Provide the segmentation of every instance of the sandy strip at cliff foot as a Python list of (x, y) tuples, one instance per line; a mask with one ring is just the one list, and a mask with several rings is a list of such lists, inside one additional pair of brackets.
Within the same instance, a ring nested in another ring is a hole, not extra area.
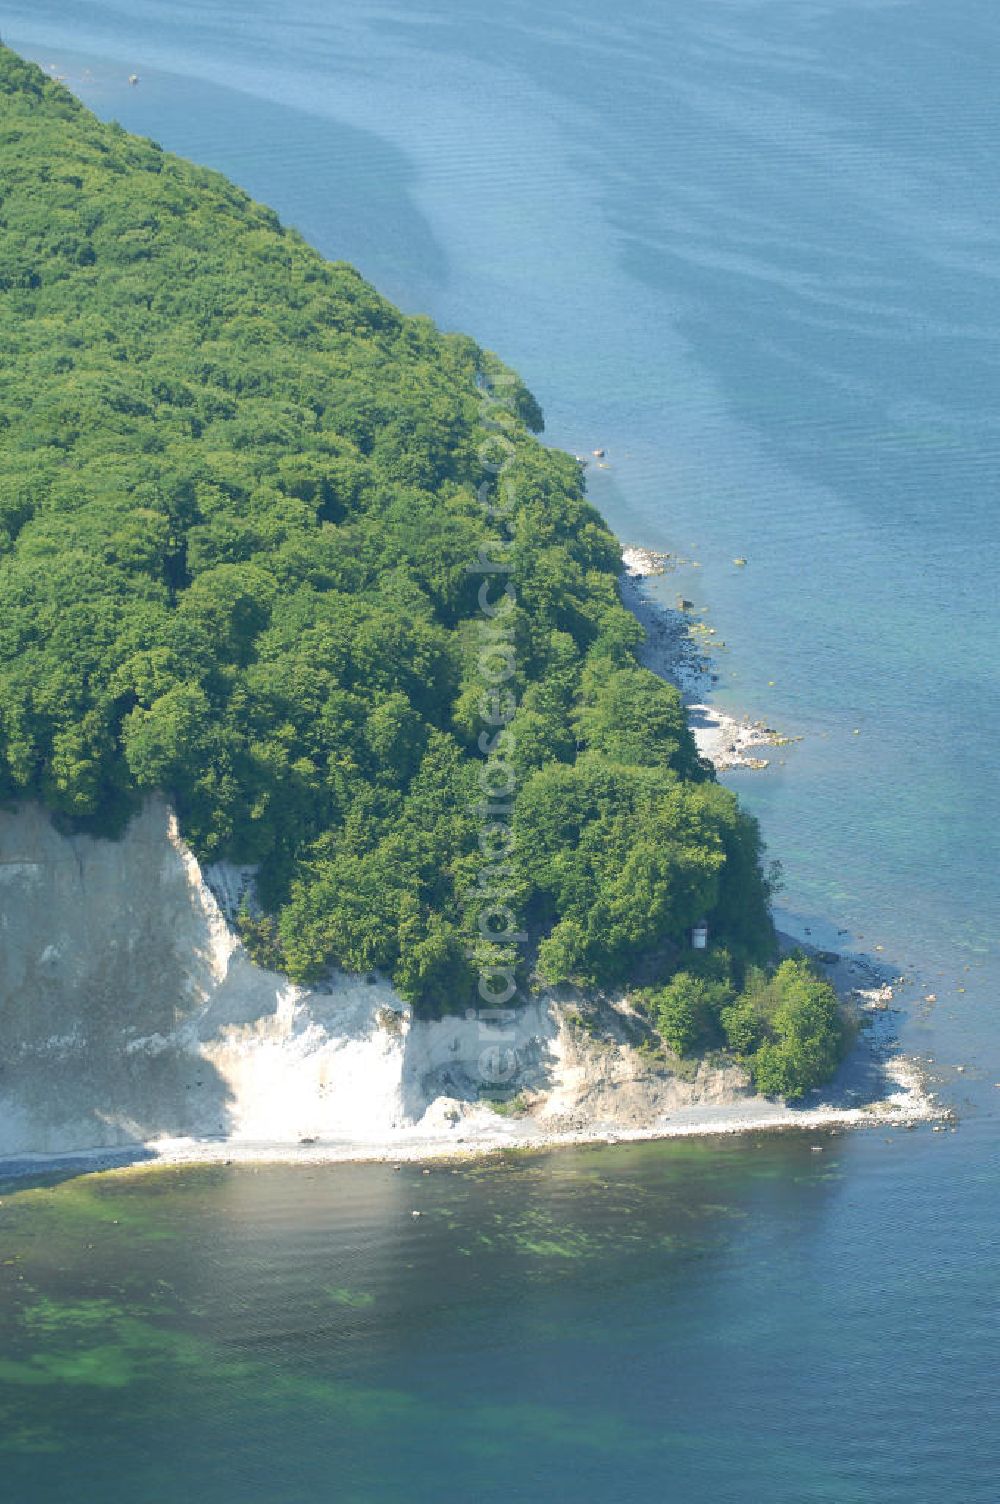
[[(218, 1164), (377, 1162), (403, 1163), (481, 1157), (510, 1151), (780, 1131), (822, 1133), (868, 1127), (897, 1128), (931, 1124), (940, 1132), (953, 1123), (953, 1113), (933, 1100), (918, 1065), (898, 1052), (891, 982), (886, 971), (861, 955), (844, 955), (824, 968), (859, 1021), (859, 1041), (830, 1084), (815, 1091), (800, 1105), (756, 1097), (740, 1067), (702, 1062), (686, 1084), (652, 1068), (637, 1051), (611, 1038), (596, 1040), (574, 1024), (575, 1009), (561, 1008), (553, 1048), (551, 1087), (527, 1092), (515, 1115), (503, 1115), (487, 1104), (443, 1096), (436, 1098), (418, 1120), (381, 1133), (287, 1140), (164, 1136), (148, 1142), (60, 1155), (22, 1155), (1, 1165), (8, 1177), (61, 1170), (81, 1173), (125, 1167)], [(781, 935), (782, 949), (802, 948), (802, 942)]]
[[(286, 1145), (262, 1144), (213, 1144), (179, 1141), (151, 1145), (156, 1163), (225, 1162), (229, 1163), (367, 1161), (406, 1163), (443, 1158), (470, 1158), (509, 1151), (780, 1131), (828, 1132), (857, 1128), (934, 1126), (935, 1132), (953, 1126), (954, 1114), (933, 1099), (918, 1064), (899, 1052), (890, 972), (860, 955), (846, 954), (829, 964), (819, 963), (858, 1022), (858, 1041), (832, 1081), (797, 1105), (753, 1095), (747, 1076), (732, 1066), (720, 1072), (703, 1062), (694, 1079), (704, 1083), (697, 1102), (685, 1091), (671, 1103), (669, 1086), (659, 1100), (633, 1050), (595, 1043), (559, 1020), (557, 1086), (520, 1116), (499, 1116), (491, 1107), (438, 1099), (419, 1123), (376, 1140)], [(822, 953), (788, 935), (778, 935), (783, 953), (803, 948), (815, 957)]]
[(446, 1159), (472, 1159), (518, 1150), (546, 1150), (555, 1148), (780, 1131), (823, 1132), (876, 1127), (901, 1128), (948, 1121), (948, 1115), (926, 1100), (918, 1071), (900, 1058), (889, 1067), (896, 1089), (876, 1104), (848, 1106), (825, 1104), (800, 1109), (756, 1098), (740, 1103), (682, 1108), (658, 1125), (645, 1128), (626, 1127), (613, 1122), (576, 1129), (548, 1130), (532, 1119), (505, 1119), (480, 1106), (454, 1132), (418, 1126), (376, 1139), (303, 1143), (214, 1141), (199, 1139), (162, 1139), (130, 1149), (85, 1151), (66, 1156), (27, 1156), (0, 1166), (3, 1174), (13, 1177), (71, 1169), (78, 1173), (128, 1168), (209, 1164), (238, 1165), (258, 1164), (411, 1163)]
[[(0, 1166), (3, 1172), (101, 1168), (143, 1161), (164, 1163), (418, 1159), (574, 1144), (783, 1129), (921, 1122), (939, 1114), (914, 1066), (901, 1057), (893, 1032), (889, 982), (862, 957), (834, 958), (832, 976), (865, 1024), (858, 1047), (832, 1083), (796, 1107), (754, 1096), (746, 1071), (728, 1056), (692, 1063), (665, 1056), (628, 997), (538, 996), (510, 1017), (504, 1044), (517, 1064), (507, 1100), (483, 1101), (484, 1058), (497, 1044), (476, 1012), (430, 1020), (416, 1018), (385, 977), (337, 975), (307, 988), (253, 965), (231, 923), (249, 871), (201, 868), (162, 798), (149, 798), (118, 842), (64, 834), (37, 805), (0, 812), (0, 873), (8, 938), (0, 951)], [(689, 698), (708, 682), (682, 613), (671, 613), (639, 592), (633, 609), (647, 628), (646, 661), (674, 683), (687, 679)], [(641, 582), (624, 579), (626, 600)]]

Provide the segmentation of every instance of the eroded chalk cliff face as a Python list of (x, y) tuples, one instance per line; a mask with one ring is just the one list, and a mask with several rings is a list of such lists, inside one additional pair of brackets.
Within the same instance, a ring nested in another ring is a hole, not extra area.
[(30, 804), (0, 814), (0, 1157), (117, 1147), (173, 1137), (287, 1145), (308, 1137), (335, 1144), (391, 1144), (413, 1134), (462, 1136), (496, 1115), (485, 1102), (502, 1088), (526, 1093), (537, 1130), (574, 1132), (601, 1125), (653, 1126), (671, 1106), (714, 1099), (740, 1085), (723, 1073), (702, 1073), (694, 1085), (651, 1070), (632, 1049), (595, 1047), (567, 1024), (567, 1010), (545, 998), (502, 1020), (474, 1015), (418, 1021), (386, 981), (336, 975), (320, 988), (306, 989), (253, 965), (226, 919), (239, 888), (239, 874), (219, 868), (202, 873), (165, 802), (151, 798), (118, 842), (59, 834), (42, 808)]
[[(419, 1120), (437, 1097), (467, 1096), (491, 1061), (480, 1062), (489, 1041), (474, 1020), (414, 1025), (409, 1010), (386, 982), (336, 976), (322, 989), (304, 989), (250, 962), (163, 801), (150, 800), (119, 842), (59, 834), (44, 811), (30, 804), (0, 815), (0, 1155), (117, 1146), (169, 1136), (286, 1142), (305, 1137), (378, 1140)], [(552, 1027), (543, 1010), (531, 1009), (517, 1029), (519, 1074), (539, 1063)], [(225, 873), (216, 873), (216, 888), (225, 904)]]

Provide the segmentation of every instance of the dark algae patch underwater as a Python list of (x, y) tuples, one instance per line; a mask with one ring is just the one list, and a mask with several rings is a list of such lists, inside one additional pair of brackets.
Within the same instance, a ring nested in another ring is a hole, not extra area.
[(992, 1363), (991, 1261), (953, 1241), (950, 1223), (969, 1192), (969, 1148), (996, 1173), (989, 1137), (899, 1133), (829, 1136), (806, 1133), (514, 1155), (466, 1166), (248, 1167), (130, 1171), (3, 1194), (0, 1210), (0, 1450), (6, 1494), (27, 1504), (136, 1504), (314, 1503), (395, 1504), (440, 1500), (443, 1478), (457, 1497), (492, 1501), (560, 1499), (809, 1504), (904, 1504), (954, 1480), (954, 1498), (987, 1501), (992, 1429), (963, 1425), (982, 1398)]
[(5, 1194), (0, 1210), (4, 1255), (0, 1268), (0, 1456), (17, 1497), (131, 1499), (218, 1499), (401, 1498), (409, 1459), (448, 1451), (458, 1476), (470, 1477), (502, 1448), (512, 1449), (507, 1476), (530, 1477), (535, 1449), (542, 1469), (601, 1470), (619, 1453), (641, 1472), (671, 1455), (682, 1426), (652, 1427), (645, 1401), (596, 1402), (571, 1377), (579, 1362), (643, 1371), (648, 1340), (636, 1325), (636, 1303), (660, 1308), (646, 1316), (660, 1336), (668, 1311), (675, 1344), (687, 1341), (688, 1305), (748, 1241), (748, 1228), (795, 1164), (813, 1200), (840, 1174), (834, 1159), (817, 1169), (806, 1142), (747, 1150), (714, 1143), (507, 1157), (462, 1167), (343, 1167), (152, 1170), (86, 1177)]

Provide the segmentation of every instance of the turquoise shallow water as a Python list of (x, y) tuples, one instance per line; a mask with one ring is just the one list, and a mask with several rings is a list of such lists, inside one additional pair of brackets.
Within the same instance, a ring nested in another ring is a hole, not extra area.
[[(399, 1324), (378, 1328), (379, 1382), (433, 1408), (434, 1428), (449, 1427), (466, 1399), (567, 1398), (551, 1428), (514, 1418), (514, 1498), (606, 1497), (614, 1467), (633, 1467), (620, 1498), (992, 1499), (990, 1325), (996, 1310), (998, 1037), (997, 655), (1000, 243), (995, 72), (1000, 16), (988, 0), (642, 0), (613, 12), (591, 0), (407, 7), (322, 1), (15, 0), (5, 7), (4, 39), (60, 72), (95, 110), (235, 177), (330, 254), (350, 259), (401, 305), (472, 333), (519, 367), (547, 410), (549, 438), (580, 452), (606, 445), (610, 468), (591, 471), (591, 493), (622, 537), (694, 559), (660, 588), (694, 597), (718, 629), (721, 698), (805, 738), (765, 773), (736, 779), (786, 870), (785, 922), (881, 952), (911, 976), (901, 1034), (964, 1114), (960, 1133), (841, 1141), (837, 1188), (794, 1149), (737, 1147), (687, 1163), (693, 1195), (747, 1198), (760, 1241), (718, 1265), (669, 1257), (619, 1295), (630, 1258), (599, 1241), (579, 1282), (563, 1286), (564, 1333), (539, 1346), (517, 1312), (502, 1356), (474, 1334), (496, 1314), (487, 1280), (439, 1321), (471, 1320), (466, 1346), (423, 1387), (441, 1327), (415, 1316), (440, 1256), (417, 1258), (400, 1287)], [(448, 1444), (424, 1437), (378, 1453), (342, 1497), (422, 1497), (443, 1480)], [(288, 1256), (268, 1271), (261, 1300), (280, 1329), (292, 1263), (304, 1290), (317, 1277), (308, 1200), (277, 1182), (274, 1195), (289, 1198)], [(122, 1396), (93, 1395), (85, 1445), (123, 1447), (125, 1478), (139, 1466), (117, 1419)], [(341, 1496), (316, 1481), (340, 1444), (321, 1424), (293, 1498)], [(471, 1458), (505, 1454), (489, 1427), (455, 1444), (465, 1493)], [(626, 1158), (655, 1203), (667, 1150)], [(584, 1440), (605, 1410), (639, 1427), (611, 1432), (601, 1457)], [(166, 1277), (193, 1301), (195, 1271), (160, 1244)], [(634, 1383), (617, 1345), (623, 1319), (643, 1334)], [(254, 1379), (233, 1401), (245, 1431), (264, 1392)], [(250, 1467), (228, 1494), (221, 1474), (205, 1498), (248, 1497)], [(616, 1203), (598, 1188), (590, 1215), (613, 1227)], [(230, 1194), (223, 1185), (205, 1226), (225, 1225)], [(200, 1422), (219, 1444), (226, 1427), (210, 1403)], [(273, 1434), (274, 1464), (292, 1455), (292, 1432)], [(756, 1165), (765, 1151), (774, 1172), (763, 1193)], [(82, 1255), (67, 1261), (69, 1286), (82, 1277)], [(188, 1463), (164, 1452), (165, 1477)]]

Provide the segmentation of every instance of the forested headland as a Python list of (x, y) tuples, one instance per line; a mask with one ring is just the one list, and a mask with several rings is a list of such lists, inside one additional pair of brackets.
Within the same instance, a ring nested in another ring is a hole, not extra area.
[[(610, 987), (655, 975), (651, 1009), (680, 1049), (724, 1042), (757, 1063), (764, 1089), (798, 1091), (830, 1071), (840, 1026), (829, 1006), (767, 994), (764, 972), (773, 940), (757, 825), (697, 754), (678, 692), (637, 663), (640, 627), (619, 600), (620, 545), (585, 496), (581, 465), (538, 441), (542, 415), (525, 387), (473, 341), (399, 312), (347, 265), (328, 261), (231, 183), (96, 118), (39, 70), (0, 48), (0, 800), (36, 798), (72, 827), (114, 838), (147, 791), (166, 792), (197, 855), (258, 864), (261, 911), (244, 916), (248, 940), (263, 959), (303, 981), (330, 969), (381, 970), (424, 1013), (466, 1007), (485, 959), (514, 966), (523, 990), (539, 983)], [(513, 788), (510, 846), (494, 873), (529, 942), (516, 949), (469, 921), (482, 890), (483, 834), (491, 788)], [(483, 678), (484, 632), (510, 651), (502, 717)], [(705, 916), (713, 939), (708, 961), (694, 963), (686, 935)], [(484, 457), (500, 432), (505, 448), (503, 507)], [(819, 1041), (805, 1070), (799, 1041)], [(503, 557), (502, 576), (476, 565)]]

